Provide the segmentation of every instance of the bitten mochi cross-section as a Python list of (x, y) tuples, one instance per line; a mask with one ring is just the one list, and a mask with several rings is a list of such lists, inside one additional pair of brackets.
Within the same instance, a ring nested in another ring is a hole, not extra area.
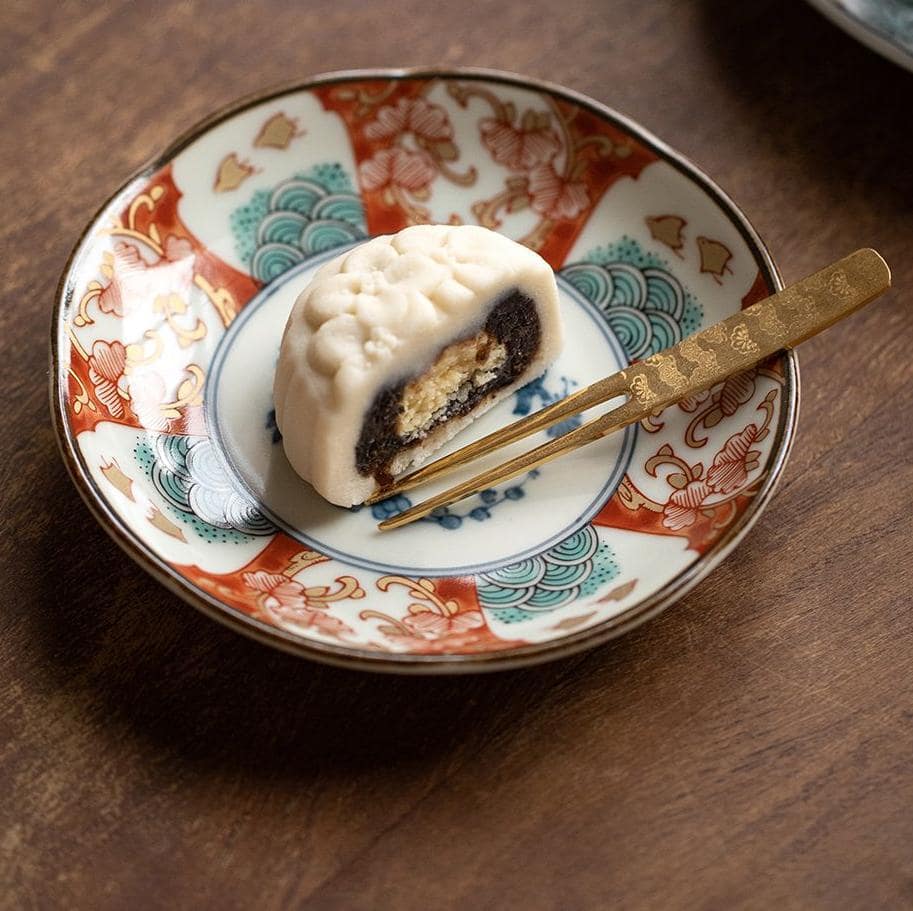
[(547, 368), (561, 350), (563, 334), (555, 276), (547, 263), (533, 251), (493, 231), (477, 226), (420, 225), (373, 239), (346, 252), (322, 266), (295, 303), (286, 325), (274, 385), (276, 415), (287, 457), (295, 471), (329, 501), (344, 507), (359, 504), (399, 473), (415, 467), (477, 417)]

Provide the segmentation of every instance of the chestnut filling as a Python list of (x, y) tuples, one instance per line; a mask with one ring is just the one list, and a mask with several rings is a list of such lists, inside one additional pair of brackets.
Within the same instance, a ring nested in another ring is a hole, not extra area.
[[(381, 486), (393, 480), (389, 468), (396, 455), (404, 449), (418, 443), (447, 421), (467, 414), (488, 395), (512, 383), (527, 369), (540, 348), (541, 328), (536, 307), (529, 297), (514, 290), (495, 305), (481, 329), (448, 345), (431, 368), (418, 377), (409, 377), (380, 391), (367, 412), (356, 448), (356, 467), (363, 476), (373, 475)], [(444, 401), (438, 402), (440, 389), (451, 390)], [(471, 354), (473, 363), (466, 369), (466, 352)], [(423, 390), (422, 385), (436, 383), (436, 389)]]

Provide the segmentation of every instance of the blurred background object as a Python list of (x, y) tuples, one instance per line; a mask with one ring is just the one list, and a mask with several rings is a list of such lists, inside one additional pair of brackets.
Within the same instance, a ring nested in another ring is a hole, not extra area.
[(848, 33), (880, 54), (904, 67), (913, 70), (913, 4), (908, 0), (808, 0), (817, 8)]

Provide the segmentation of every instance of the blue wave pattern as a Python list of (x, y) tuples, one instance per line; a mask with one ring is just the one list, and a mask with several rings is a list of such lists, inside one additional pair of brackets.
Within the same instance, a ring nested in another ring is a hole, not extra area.
[(594, 593), (603, 585), (618, 575), (619, 569), (611, 548), (600, 540), (592, 526), (586, 526), (540, 555), (477, 576), (477, 591), (480, 605), (490, 611), (500, 622), (511, 623), (527, 621), (570, 604), (580, 598)]
[(134, 449), (136, 457), (157, 491), (166, 502), (175, 516), (207, 541), (239, 543), (253, 537), (275, 534), (276, 528), (262, 514), (255, 503), (236, 489), (221, 462), (210, 439), (205, 437), (168, 434), (148, 435)]
[(354, 193), (351, 181), (339, 163), (319, 165), (280, 183), (270, 191), (258, 190), (248, 203), (231, 213), (230, 223), (238, 255), (248, 266), (252, 275), (263, 283), (269, 283), (297, 264), (314, 255), (367, 237), (365, 215), (360, 197)]
[(634, 240), (624, 235), (618, 242), (590, 251), (582, 261), (565, 266), (559, 273), (599, 309), (631, 360), (642, 359), (673, 345), (699, 328), (703, 317), (702, 307), (661, 258), (645, 250)]

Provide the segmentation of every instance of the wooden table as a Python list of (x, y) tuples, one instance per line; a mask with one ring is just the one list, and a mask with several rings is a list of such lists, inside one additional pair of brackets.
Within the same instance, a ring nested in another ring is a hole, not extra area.
[[(913, 643), (911, 631), (913, 441), (912, 322), (906, 289), (913, 279), (913, 77), (864, 50), (797, 0), (661, 2), (582, 0), (432, 4), (428, 2), (99, 3), (11, 0), (0, 11), (3, 353), (0, 717), (0, 903), (3, 908), (430, 909), (471, 908), (897, 908), (913, 906)], [(79, 499), (58, 456), (46, 405), (46, 337), (55, 285), (71, 246), (94, 209), (142, 161), (208, 111), (265, 85), (331, 69), (421, 63), (490, 65), (558, 81), (629, 113), (700, 164), (743, 204), (791, 281), (859, 245), (877, 246), (895, 269), (895, 293), (802, 349), (803, 397), (799, 439), (776, 498), (738, 552), (677, 606), (616, 643), (550, 666), (472, 679), (402, 679), (341, 672), (273, 652), (211, 623), (150, 579), (114, 546)]]

